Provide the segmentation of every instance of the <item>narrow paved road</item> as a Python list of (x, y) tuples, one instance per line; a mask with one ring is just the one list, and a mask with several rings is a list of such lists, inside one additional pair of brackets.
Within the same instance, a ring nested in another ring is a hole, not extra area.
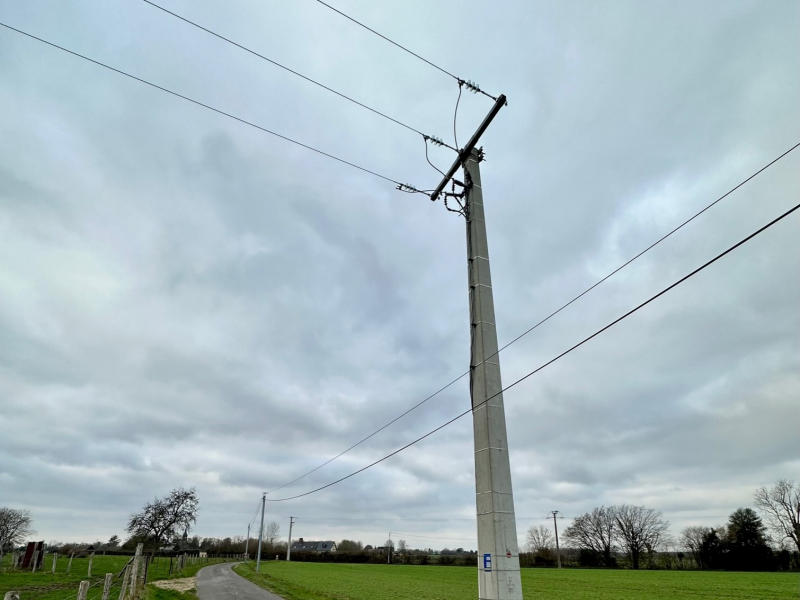
[(283, 599), (259, 587), (231, 571), (232, 563), (225, 563), (206, 567), (200, 570), (197, 577), (197, 585), (199, 600), (226, 600), (230, 599), (245, 600), (283, 600)]

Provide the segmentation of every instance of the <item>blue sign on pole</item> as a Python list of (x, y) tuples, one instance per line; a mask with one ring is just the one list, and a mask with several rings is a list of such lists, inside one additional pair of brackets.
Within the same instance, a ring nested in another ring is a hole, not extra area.
[(484, 571), (491, 571), (492, 569), (492, 558), (490, 553), (486, 553), (483, 555)]

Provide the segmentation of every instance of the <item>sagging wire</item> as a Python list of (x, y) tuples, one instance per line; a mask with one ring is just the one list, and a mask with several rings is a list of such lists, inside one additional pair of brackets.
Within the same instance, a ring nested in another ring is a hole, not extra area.
[[(463, 201), (466, 194), (467, 188), (465, 185), (453, 178), (451, 181), (451, 186), (452, 192), (446, 192), (442, 193), (444, 205), (447, 210), (461, 215), (466, 218), (466, 207)], [(459, 206), (458, 210), (449, 207), (447, 200), (449, 196), (450, 197), (454, 198)], [(456, 193), (455, 187), (457, 183), (459, 185), (464, 189), (460, 193)]]
[(428, 163), (433, 168), (438, 172), (445, 178), (445, 173), (433, 164), (430, 160), (428, 153), (428, 143), (429, 139), (432, 143), (435, 143), (431, 137), (423, 134), (423, 138), (425, 146), (425, 156)]
[(460, 147), (457, 140), (456, 121), (457, 123), (457, 114), (463, 87), (466, 83), (460, 79), (458, 80), (459, 90), (457, 101), (455, 106), (453, 126), (454, 139), (456, 148)]

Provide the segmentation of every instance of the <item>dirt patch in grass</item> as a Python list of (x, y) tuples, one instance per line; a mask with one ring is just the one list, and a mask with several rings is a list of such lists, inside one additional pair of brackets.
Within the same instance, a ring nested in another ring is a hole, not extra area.
[(153, 586), (163, 589), (174, 590), (180, 592), (187, 592), (196, 589), (197, 585), (196, 577), (192, 577), (188, 578), (183, 578), (157, 581), (152, 583)]

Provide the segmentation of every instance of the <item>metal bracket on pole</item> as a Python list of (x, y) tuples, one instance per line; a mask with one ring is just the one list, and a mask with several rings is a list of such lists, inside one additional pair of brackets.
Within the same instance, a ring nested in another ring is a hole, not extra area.
[(464, 148), (460, 150), (457, 158), (449, 169), (445, 174), (442, 180), (431, 194), (430, 199), (435, 202), (447, 184), (453, 177), (464, 161), (468, 158), (483, 134), (503, 106), (507, 105), (507, 100), (505, 95), (501, 94), (481, 124), (469, 140)]

